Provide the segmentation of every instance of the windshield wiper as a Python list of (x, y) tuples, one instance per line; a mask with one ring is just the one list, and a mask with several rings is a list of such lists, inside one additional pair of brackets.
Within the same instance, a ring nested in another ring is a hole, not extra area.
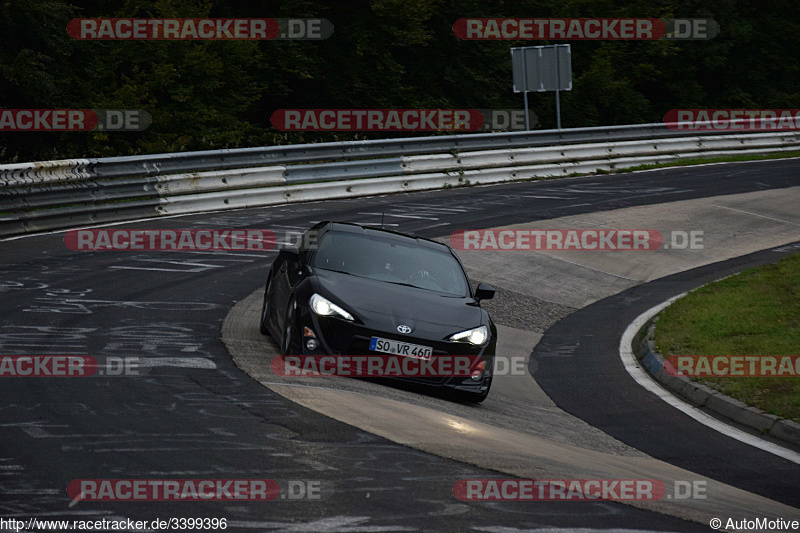
[(322, 267), (317, 266), (316, 268), (317, 268), (328, 271), (340, 273), (348, 275), (355, 275), (351, 273), (346, 271), (333, 269)]
[(395, 284), (403, 286), (411, 287), (424, 289), (428, 290), (426, 288), (418, 285), (414, 285), (409, 283), (403, 282), (398, 282), (385, 280), (381, 280), (381, 281), (385, 281), (392, 284)]

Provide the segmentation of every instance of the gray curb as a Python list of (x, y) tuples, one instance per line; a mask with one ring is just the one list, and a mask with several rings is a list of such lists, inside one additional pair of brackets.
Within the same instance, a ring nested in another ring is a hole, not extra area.
[(800, 424), (774, 415), (768, 414), (754, 407), (749, 406), (738, 400), (729, 397), (702, 384), (693, 382), (685, 376), (673, 376), (664, 369), (664, 358), (655, 348), (654, 335), (657, 316), (639, 330), (634, 341), (634, 352), (641, 365), (664, 387), (695, 406), (709, 409), (734, 421), (781, 440), (800, 445)]

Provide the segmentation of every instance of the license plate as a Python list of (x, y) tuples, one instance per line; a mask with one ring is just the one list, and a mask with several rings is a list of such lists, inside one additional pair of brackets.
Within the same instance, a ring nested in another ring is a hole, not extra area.
[(432, 347), (420, 345), (394, 340), (376, 337), (372, 337), (370, 343), (370, 350), (386, 353), (411, 357), (429, 359), (432, 355)]

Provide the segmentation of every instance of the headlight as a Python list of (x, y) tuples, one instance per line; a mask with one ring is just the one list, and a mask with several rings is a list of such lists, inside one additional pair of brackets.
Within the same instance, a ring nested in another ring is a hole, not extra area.
[(487, 341), (489, 334), (488, 330), (486, 326), (480, 326), (480, 327), (460, 332), (449, 337), (449, 340), (463, 342), (468, 342), (477, 346), (483, 345)]
[(336, 316), (352, 322), (354, 319), (352, 315), (340, 307), (316, 293), (310, 298), (310, 307), (315, 313), (321, 316)]

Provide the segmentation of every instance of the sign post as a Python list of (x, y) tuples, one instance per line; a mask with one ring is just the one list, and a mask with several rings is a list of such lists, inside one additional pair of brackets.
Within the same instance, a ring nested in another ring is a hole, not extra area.
[(522, 92), (524, 96), (526, 123), (526, 129), (531, 129), (528, 120), (528, 104), (527, 93), (531, 91), (538, 92), (555, 91), (556, 101), (557, 129), (561, 129), (560, 103), (560, 91), (568, 91), (572, 89), (571, 51), (569, 43), (555, 45), (511, 48), (513, 87), (514, 93)]

